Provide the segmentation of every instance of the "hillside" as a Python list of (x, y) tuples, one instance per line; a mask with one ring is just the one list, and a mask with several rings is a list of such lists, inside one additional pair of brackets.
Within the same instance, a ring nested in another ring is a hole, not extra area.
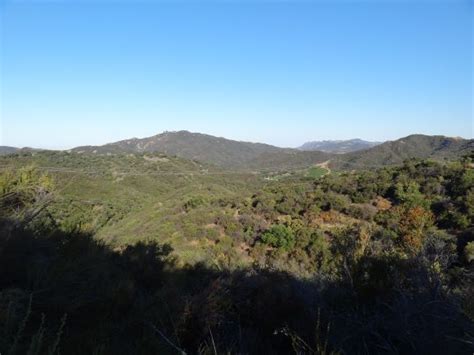
[[(390, 342), (390, 353), (470, 354), (474, 331), (473, 284), (474, 243), (473, 172), (470, 159), (448, 163), (409, 161), (400, 166), (376, 170), (330, 174), (318, 179), (294, 176), (279, 180), (264, 180), (253, 174), (227, 172), (188, 160), (155, 153), (106, 155), (85, 153), (45, 152), (16, 154), (0, 157), (0, 165), (12, 168), (0, 173), (0, 233), (8, 237), (0, 238), (0, 314), (8, 321), (0, 322), (0, 353), (27, 354), (32, 347), (48, 349), (60, 341), (62, 354), (327, 354), (346, 353), (377, 354)], [(294, 339), (313, 345), (308, 350)], [(39, 168), (15, 169), (35, 165)]]
[(320, 151), (330, 153), (336, 153), (341, 154), (371, 148), (377, 145), (381, 144), (381, 142), (372, 142), (366, 141), (359, 139), (353, 139), (349, 140), (335, 140), (313, 141), (304, 143), (301, 147), (297, 149), (304, 151)]
[(474, 151), (474, 140), (468, 140), (460, 138), (454, 138), (442, 136), (411, 135), (400, 139), (384, 143), (369, 149), (336, 156), (331, 160), (331, 167), (334, 169), (357, 169), (372, 168), (389, 165), (400, 165), (404, 160), (413, 158), (441, 160), (457, 158), (470, 153)]
[(59, 227), (93, 233), (99, 238), (112, 244), (132, 243), (151, 237), (159, 236), (160, 240), (172, 243), (177, 254), (183, 254), (183, 260), (189, 261), (203, 259), (207, 252), (207, 245), (191, 244), (182, 236), (205, 232), (202, 226), (195, 226), (192, 218), (201, 219), (191, 214), (182, 215), (184, 210), (213, 203), (223, 199), (232, 199), (260, 189), (265, 181), (258, 175), (242, 172), (226, 171), (211, 165), (176, 157), (167, 156), (161, 153), (81, 154), (67, 152), (45, 151), (43, 152), (22, 152), (15, 154), (0, 156), (0, 173), (34, 169), (52, 177), (56, 188), (55, 200), (49, 208), (49, 212)]
[(264, 171), (280, 171), (307, 168), (314, 165), (321, 164), (333, 158), (333, 154), (317, 151), (281, 151), (283, 152), (271, 153), (264, 153), (251, 160), (246, 163), (246, 167), (250, 169)]
[(241, 142), (199, 133), (193, 133), (186, 131), (178, 131), (176, 132), (166, 132), (150, 137), (141, 139), (135, 138), (121, 141), (100, 146), (87, 146), (75, 148), (71, 151), (79, 153), (87, 152), (106, 153), (112, 153), (129, 152), (133, 153), (154, 152), (160, 152), (169, 155), (213, 164), (226, 167), (242, 167), (249, 161), (255, 159), (263, 153), (277, 153), (291, 151), (290, 149), (284, 149), (269, 145), (259, 143)]
[(47, 169), (60, 172), (63, 171), (67, 172), (70, 171), (88, 175), (115, 174), (150, 174), (171, 172), (176, 173), (197, 173), (203, 171), (207, 171), (212, 167), (206, 164), (177, 157), (170, 157), (160, 153), (122, 153), (112, 154), (108, 153), (102, 154), (77, 154), (65, 151), (28, 151), (20, 150), (15, 153), (0, 157), (0, 165), (3, 167), (16, 167), (32, 165), (41, 169)]

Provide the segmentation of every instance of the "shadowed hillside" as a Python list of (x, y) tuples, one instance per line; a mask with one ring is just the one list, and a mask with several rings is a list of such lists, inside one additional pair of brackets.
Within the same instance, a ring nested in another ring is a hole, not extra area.
[[(90, 235), (68, 234), (51, 230), (33, 232), (24, 227), (8, 228), (10, 221), (2, 220), (2, 231), (9, 230), (8, 238), (0, 239), (0, 352), (10, 354), (171, 354), (292, 354), (380, 353), (401, 353), (426, 352), (432, 354), (469, 354), (472, 350), (473, 323), (459, 310), (453, 297), (439, 288), (439, 282), (426, 267), (422, 259), (410, 258), (395, 266), (390, 258), (367, 258), (349, 267), (354, 278), (302, 280), (283, 272), (253, 269), (231, 271), (212, 269), (200, 266), (177, 268), (169, 256), (170, 248), (153, 243), (140, 243), (115, 251), (92, 239)], [(403, 278), (386, 279), (383, 274), (394, 267), (403, 269)], [(380, 279), (368, 283), (366, 274)]]

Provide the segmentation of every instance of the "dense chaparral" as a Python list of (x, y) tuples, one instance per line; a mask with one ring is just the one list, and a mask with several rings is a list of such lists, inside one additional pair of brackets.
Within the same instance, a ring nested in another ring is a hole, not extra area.
[(365, 163), (365, 167), (348, 169), (349, 161), (270, 170), (237, 169), (155, 152), (75, 152), (19, 151), (0, 157), (0, 229), (0, 353), (135, 354), (165, 353), (200, 354), (290, 354), (398, 353), (471, 354), (474, 340), (474, 153), (464, 150), (456, 157), (448, 155), (440, 159), (417, 158), (383, 164), (377, 158), (370, 164), (365, 161), (385, 147), (378, 146), (374, 154), (363, 150), (352, 161)]

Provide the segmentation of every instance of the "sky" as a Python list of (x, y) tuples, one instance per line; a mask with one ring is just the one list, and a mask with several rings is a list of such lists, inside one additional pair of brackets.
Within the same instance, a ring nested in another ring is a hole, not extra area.
[(245, 0), (185, 1), (40, 0), (20, 1), (0, 0), (0, 145), (63, 149), (89, 144), (103, 144), (121, 139), (152, 136), (163, 131), (186, 130), (211, 134), (232, 139), (263, 142), (279, 146), (294, 147), (311, 140), (359, 138), (376, 141), (393, 140), (413, 133), (436, 134), (473, 138), (473, 6), (470, 0), (291, 1)]

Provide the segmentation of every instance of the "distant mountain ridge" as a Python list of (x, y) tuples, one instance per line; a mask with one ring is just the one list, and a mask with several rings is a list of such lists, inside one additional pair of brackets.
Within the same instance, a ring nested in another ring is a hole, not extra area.
[(136, 138), (124, 140), (100, 146), (83, 146), (72, 149), (73, 152), (82, 153), (88, 153), (93, 152), (98, 153), (141, 152), (160, 152), (169, 155), (176, 156), (188, 159), (206, 162), (226, 167), (242, 166), (247, 162), (252, 160), (264, 153), (279, 153), (292, 150), (276, 147), (271, 145), (260, 143), (241, 142), (199, 133), (194, 133), (187, 131), (172, 131), (141, 139)]
[[(166, 132), (147, 138), (134, 138), (98, 146), (84, 146), (71, 149), (70, 152), (78, 154), (95, 154), (106, 155), (110, 154), (159, 153), (213, 165), (225, 169), (230, 169), (260, 171), (265, 170), (277, 171), (305, 168), (323, 163), (336, 170), (349, 170), (371, 168), (401, 164), (405, 159), (416, 158), (440, 160), (457, 158), (461, 156), (474, 153), (474, 140), (441, 136), (411, 135), (394, 141), (390, 141), (365, 149), (347, 152), (340, 151), (348, 149), (348, 141), (353, 143), (352, 148), (363, 141), (359, 140), (341, 141), (333, 141), (332, 148), (333, 152), (315, 151), (303, 151), (298, 149), (282, 148), (266, 144), (237, 141), (205, 134), (182, 131)], [(0, 147), (0, 155), (32, 151), (39, 151), (29, 148)]]
[(7, 146), (0, 146), (0, 155), (4, 155), (14, 153), (21, 149), (13, 147)]
[(381, 142), (371, 142), (356, 138), (357, 139), (343, 140), (331, 140), (315, 141), (307, 142), (302, 145), (297, 149), (304, 151), (320, 151), (330, 153), (337, 153), (341, 154), (371, 148), (377, 145), (381, 144)]
[(12, 154), (20, 152), (25, 152), (40, 151), (44, 149), (38, 149), (27, 147), (20, 148), (8, 146), (0, 146), (0, 155), (5, 155)]
[(111, 143), (101, 146), (85, 146), (72, 149), (75, 153), (95, 153), (99, 154), (114, 153), (133, 153), (156, 152), (211, 164), (226, 168), (238, 169), (269, 170), (273, 169), (278, 170), (302, 168), (328, 161), (334, 169), (359, 169), (369, 167), (401, 164), (405, 159), (414, 158), (426, 158), (441, 159), (458, 157), (473, 150), (474, 140), (441, 136), (412, 135), (398, 140), (386, 142), (366, 149), (349, 152), (343, 154), (318, 151), (302, 151), (297, 149), (281, 148), (266, 144), (236, 141), (204, 134), (185, 131), (175, 131), (163, 133), (150, 137), (140, 139), (136, 138)]
[(322, 152), (303, 152), (296, 149), (276, 147), (268, 144), (237, 141), (205, 134), (186, 131), (172, 131), (141, 139), (134, 138), (100, 146), (84, 146), (71, 149), (77, 153), (89, 153), (152, 152), (160, 152), (165, 154), (212, 164), (227, 168), (262, 170), (263, 169), (287, 169), (300, 168), (324, 162), (331, 158), (329, 154)]

